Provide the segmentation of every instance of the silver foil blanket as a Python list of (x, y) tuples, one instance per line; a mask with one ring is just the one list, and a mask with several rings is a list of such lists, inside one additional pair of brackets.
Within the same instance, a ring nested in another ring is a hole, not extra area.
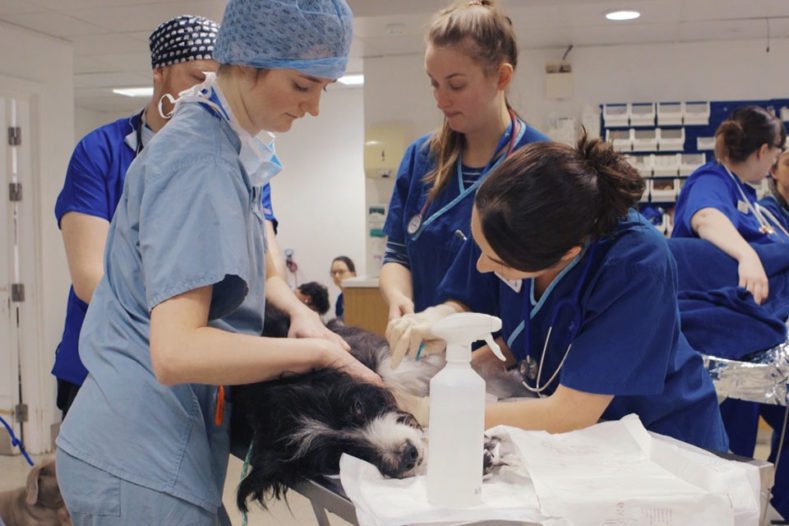
[(746, 361), (738, 361), (703, 355), (704, 363), (713, 380), (719, 398), (725, 397), (743, 400), (783, 406), (789, 405), (789, 399), (787, 395), (787, 384), (789, 380), (789, 340), (787, 342), (771, 349), (750, 355)]

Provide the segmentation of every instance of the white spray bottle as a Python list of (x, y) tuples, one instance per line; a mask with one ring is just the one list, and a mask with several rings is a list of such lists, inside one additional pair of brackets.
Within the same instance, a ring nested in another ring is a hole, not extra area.
[(485, 394), (485, 382), (470, 366), (472, 342), (484, 340), (501, 360), (505, 359), (491, 334), (501, 329), (502, 322), (499, 318), (479, 313), (459, 313), (448, 316), (434, 325), (432, 331), (433, 335), (447, 341), (446, 366), (430, 381), (429, 446), (427, 472), (427, 496), (430, 503), (437, 506), (456, 508), (469, 507), (480, 503), (483, 469)]

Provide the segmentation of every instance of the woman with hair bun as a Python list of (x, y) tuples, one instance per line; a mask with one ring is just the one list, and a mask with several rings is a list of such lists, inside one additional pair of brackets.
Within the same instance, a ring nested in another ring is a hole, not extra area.
[(780, 155), (787, 137), (782, 122), (766, 110), (757, 106), (746, 106), (736, 110), (718, 128), (715, 135), (715, 160), (700, 167), (689, 177), (679, 196), (675, 212), (675, 226), (671, 237), (697, 237), (707, 240), (738, 261), (739, 286), (748, 290), (757, 304), (761, 304), (769, 295), (768, 279), (761, 261), (750, 243), (789, 243), (789, 237), (768, 220), (757, 204), (756, 190), (749, 184), (761, 183)]
[[(476, 194), (471, 223), (474, 244), (470, 240), (465, 248), (476, 255), (476, 269), (455, 264), (440, 287), (444, 311), (474, 310), (498, 315), (503, 319), (502, 339), (509, 353), (509, 366), (517, 363), (526, 387), (540, 397), (489, 405), (486, 412), (486, 427), (502, 424), (561, 433), (592, 425), (600, 419), (617, 419), (636, 412), (647, 429), (716, 451), (727, 451), (727, 440), (719, 412), (714, 387), (700, 357), (681, 332), (677, 296), (676, 265), (663, 236), (634, 209), (645, 187), (636, 171), (607, 144), (583, 137), (575, 148), (558, 143), (536, 143), (518, 150), (487, 178)], [(411, 327), (404, 341), (419, 342), (430, 334), (428, 323)], [(496, 360), (487, 347), (476, 350), (474, 360), (479, 366)], [(497, 274), (503, 279), (489, 281), (484, 275)]]

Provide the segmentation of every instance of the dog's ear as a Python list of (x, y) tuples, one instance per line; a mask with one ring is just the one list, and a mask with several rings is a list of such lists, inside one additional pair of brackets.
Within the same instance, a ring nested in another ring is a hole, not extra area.
[(39, 499), (39, 479), (43, 465), (40, 463), (33, 467), (28, 475), (26, 485), (26, 499), (25, 501), (28, 506), (33, 506), (37, 504)]

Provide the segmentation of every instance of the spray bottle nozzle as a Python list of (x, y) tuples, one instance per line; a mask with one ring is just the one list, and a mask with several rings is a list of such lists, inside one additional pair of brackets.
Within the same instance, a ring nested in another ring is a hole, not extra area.
[(492, 338), (492, 334), (500, 330), (502, 326), (501, 320), (497, 317), (479, 313), (458, 313), (446, 317), (434, 325), (431, 330), (433, 335), (446, 341), (448, 349), (454, 346), (466, 347), (470, 350), (470, 346), (474, 341), (484, 340), (490, 347), (493, 352), (501, 361), (506, 360), (499, 347)]

